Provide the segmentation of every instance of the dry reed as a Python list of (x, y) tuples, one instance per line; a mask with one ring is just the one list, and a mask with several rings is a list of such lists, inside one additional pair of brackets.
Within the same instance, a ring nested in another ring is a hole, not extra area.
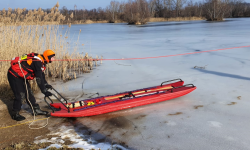
[(149, 22), (158, 22), (173, 21), (181, 21), (196, 20), (207, 20), (205, 18), (197, 17), (177, 17), (175, 18), (151, 18), (150, 17)]
[[(3, 9), (0, 13), (0, 60), (10, 60), (15, 57), (34, 52), (42, 54), (44, 50), (51, 49), (55, 51), (56, 55), (56, 59), (62, 59), (68, 61), (56, 61), (52, 63), (47, 66), (47, 70), (45, 71), (46, 77), (50, 77), (54, 80), (57, 78), (61, 79), (65, 81), (76, 78), (79, 74), (83, 73), (88, 72), (93, 69), (93, 59), (86, 54), (84, 57), (82, 54), (77, 53), (77, 43), (73, 52), (70, 53), (71, 49), (69, 49), (69, 43), (67, 39), (68, 32), (62, 33), (61, 32), (59, 24), (60, 20), (65, 18), (59, 13), (58, 9), (59, 5), (58, 3), (51, 9), (51, 13), (46, 14), (40, 9), (31, 11), (30, 9), (27, 14), (23, 13), (27, 10), (18, 8), (13, 12), (10, 8), (7, 12)], [(7, 72), (10, 66), (10, 61), (0, 61), (0, 96), (8, 96), (13, 92), (11, 92), (7, 78)], [(30, 81), (33, 90), (36, 90), (37, 88), (35, 80)], [(80, 61), (71, 61), (74, 59), (83, 59)]]

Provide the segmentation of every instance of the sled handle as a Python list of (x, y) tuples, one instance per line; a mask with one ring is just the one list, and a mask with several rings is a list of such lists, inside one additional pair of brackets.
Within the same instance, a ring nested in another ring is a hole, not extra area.
[(180, 80), (182, 83), (182, 81), (179, 77), (178, 79), (168, 80), (170, 81), (165, 81), (161, 83), (161, 86), (165, 83), (177, 80)]
[[(50, 108), (54, 114), (54, 110), (47, 101), (46, 99), (46, 95), (44, 98), (44, 100)], [(48, 97), (52, 104), (53, 104), (53, 101)]]
[(190, 86), (195, 87), (193, 84), (188, 84), (181, 86), (177, 87), (173, 87), (171, 90), (171, 94), (173, 91), (173, 90), (178, 88)]
[[(52, 93), (53, 96), (60, 102), (64, 105), (64, 107), (68, 109), (68, 114), (70, 112), (69, 107), (66, 106), (56, 95)], [(46, 95), (44, 98), (45, 101), (52, 110), (54, 113), (54, 110), (47, 101), (46, 99)], [(48, 98), (51, 102), (53, 105), (53, 102), (49, 96)]]
[[(58, 101), (60, 101), (64, 106), (64, 107), (68, 109), (68, 114), (70, 112), (69, 107), (66, 106), (56, 95), (52, 93), (52, 96), (53, 94), (55, 98), (56, 97)], [(66, 105), (67, 103), (66, 99), (62, 97), (66, 102)], [(59, 93), (58, 94), (61, 96)]]
[[(66, 101), (66, 104), (68, 104), (67, 100), (65, 99), (67, 98), (65, 98), (56, 90), (52, 87), (53, 90), (61, 97)], [(60, 101), (59, 98), (58, 100)], [(54, 95), (54, 94), (53, 93), (53, 95)]]

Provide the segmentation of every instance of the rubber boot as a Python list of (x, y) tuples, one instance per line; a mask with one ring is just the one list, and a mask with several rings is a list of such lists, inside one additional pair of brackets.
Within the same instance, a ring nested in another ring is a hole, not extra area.
[(27, 119), (23, 116), (19, 114), (19, 111), (13, 111), (12, 114), (12, 116), (11, 116), (13, 120), (20, 121)]
[(49, 113), (46, 111), (44, 111), (40, 109), (39, 105), (35, 106), (33, 106), (33, 108), (36, 116), (37, 115), (47, 115)]

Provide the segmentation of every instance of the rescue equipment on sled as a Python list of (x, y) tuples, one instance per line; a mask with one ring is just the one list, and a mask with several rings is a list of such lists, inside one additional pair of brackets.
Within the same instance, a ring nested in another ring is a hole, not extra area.
[[(154, 103), (168, 100), (183, 96), (191, 92), (197, 88), (192, 84), (183, 85), (185, 82), (180, 79), (175, 79), (167, 81), (161, 83), (161, 85), (132, 91), (120, 93), (118, 94), (105, 96), (89, 99), (79, 101), (70, 103), (64, 98), (53, 88), (53, 90), (63, 98), (67, 103), (63, 103), (58, 97), (54, 95), (61, 103), (55, 103), (48, 97), (51, 102), (50, 105), (47, 101), (45, 96), (45, 102), (49, 105), (53, 112), (51, 112), (51, 116), (62, 117), (81, 117), (97, 115), (115, 111), (131, 108), (135, 107)], [(56, 111), (54, 108), (61, 109)]]

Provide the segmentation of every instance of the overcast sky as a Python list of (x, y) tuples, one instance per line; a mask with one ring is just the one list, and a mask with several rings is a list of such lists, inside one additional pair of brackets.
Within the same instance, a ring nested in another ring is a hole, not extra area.
[[(6, 8), (6, 9), (10, 7), (11, 8), (19, 8), (36, 9), (40, 7), (43, 9), (50, 8), (51, 8), (59, 1), (60, 7), (61, 9), (64, 5), (65, 6), (69, 9), (73, 9), (75, 4), (76, 6), (77, 4), (77, 9), (83, 9), (84, 6), (87, 10), (100, 7), (104, 8), (109, 5), (109, 4), (111, 0), (4, 0), (0, 0), (0, 9)], [(126, 2), (128, 0), (115, 0), (118, 1), (124, 1)], [(250, 0), (245, 0), (245, 1), (250, 3)], [(198, 0), (193, 0), (196, 1), (200, 1)]]

